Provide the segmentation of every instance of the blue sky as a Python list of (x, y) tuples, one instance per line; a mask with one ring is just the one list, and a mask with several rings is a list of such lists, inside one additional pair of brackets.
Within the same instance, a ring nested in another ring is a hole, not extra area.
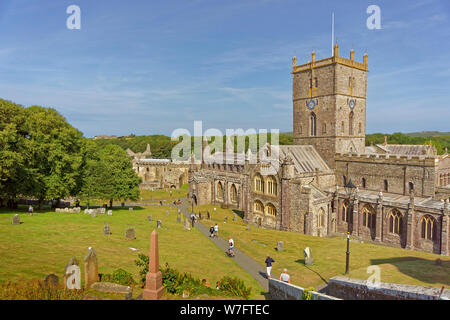
[[(309, 61), (312, 49), (316, 52), (317, 60), (331, 56), (331, 13), (335, 11), (335, 28), (341, 56), (347, 56), (354, 47), (356, 59), (362, 62), (362, 54), (367, 51), (369, 58), (367, 113), (367, 133), (430, 130), (450, 131), (450, 0), (384, 1), (342, 0), (338, 1), (262, 0), (171, 0), (167, 1), (77, 0), (0, 0), (0, 97), (27, 106), (35, 104), (55, 108), (88, 137), (101, 134), (124, 135), (170, 134), (177, 128), (186, 128), (193, 133), (193, 120), (203, 120), (203, 128), (244, 128), (292, 130), (292, 106), (291, 59), (295, 52), (299, 64)], [(81, 8), (81, 30), (67, 30), (66, 25), (66, 8), (73, 3)], [(370, 30), (366, 28), (367, 8), (371, 3), (381, 7), (381, 30)]]

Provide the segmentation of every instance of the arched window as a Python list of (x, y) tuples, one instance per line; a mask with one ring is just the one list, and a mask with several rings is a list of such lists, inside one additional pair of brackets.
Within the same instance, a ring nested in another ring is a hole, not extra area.
[(217, 187), (217, 191), (216, 195), (217, 199), (223, 199), (223, 186), (221, 182), (218, 182)]
[(396, 234), (400, 234), (402, 230), (402, 216), (400, 212), (396, 209), (393, 209), (389, 214), (389, 232), (392, 233)]
[(267, 215), (275, 216), (277, 215), (277, 211), (275, 207), (275, 206), (269, 203), (269, 204), (266, 205), (265, 210), (265, 211)]
[(349, 202), (347, 200), (343, 202), (342, 209), (342, 221), (349, 222), (349, 216), (351, 213), (349, 212), (350, 210)]
[(366, 189), (366, 179), (364, 178), (362, 178), (362, 188), (365, 189)]
[(256, 200), (254, 203), (254, 212), (260, 213), (264, 213), (264, 207), (262, 203), (260, 201)]
[(267, 193), (271, 195), (277, 195), (277, 184), (276, 179), (272, 176), (271, 176), (267, 178)]
[(437, 229), (436, 221), (433, 217), (429, 215), (425, 215), (421, 220), (421, 225), (422, 229), (421, 236), (424, 239), (430, 240), (434, 240), (436, 235), (436, 227)]
[(258, 192), (264, 192), (264, 182), (262, 177), (258, 174), (259, 175), (256, 175), (254, 180), (255, 182), (255, 191)]
[(320, 228), (325, 226), (325, 213), (323, 209), (324, 208), (320, 208), (318, 215), (318, 227)]
[(389, 190), (388, 185), (388, 180), (384, 180), (384, 191), (387, 192), (388, 192), (388, 188)]
[(361, 211), (363, 218), (363, 226), (367, 227), (371, 229), (375, 228), (376, 224), (376, 213), (372, 206), (368, 205), (367, 205), (363, 207)]
[(237, 189), (235, 185), (233, 184), (231, 187), (231, 201), (233, 202), (237, 202), (238, 195), (237, 194)]
[(310, 135), (312, 136), (316, 136), (317, 134), (317, 130), (316, 126), (317, 122), (317, 118), (315, 114), (315, 113), (312, 112), (310, 116)]
[(353, 135), (353, 124), (354, 114), (352, 110), (349, 115), (349, 135)]
[(409, 193), (412, 193), (410, 192), (414, 191), (414, 183), (413, 182), (409, 182)]

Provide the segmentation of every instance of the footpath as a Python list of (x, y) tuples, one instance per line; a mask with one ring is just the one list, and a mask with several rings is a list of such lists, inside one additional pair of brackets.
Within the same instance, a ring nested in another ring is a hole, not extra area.
[[(240, 266), (252, 276), (268, 293), (268, 281), (266, 278), (266, 270), (260, 264), (250, 257), (241, 251), (236, 248), (234, 249), (235, 257), (231, 258)], [(202, 224), (197, 222), (193, 225), (204, 235), (214, 243), (218, 247), (225, 253), (228, 247), (228, 241), (227, 241), (220, 237), (215, 237), (213, 238), (209, 237), (209, 229)], [(181, 205), (175, 206), (189, 219), (191, 214), (188, 210), (188, 204), (186, 200), (182, 198)]]

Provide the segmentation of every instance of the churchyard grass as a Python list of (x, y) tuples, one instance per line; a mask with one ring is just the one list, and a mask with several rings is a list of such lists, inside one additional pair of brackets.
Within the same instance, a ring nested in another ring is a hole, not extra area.
[[(250, 230), (246, 230), (247, 224), (243, 223), (242, 217), (238, 216), (236, 221), (233, 221), (233, 211), (229, 209), (221, 209), (220, 206), (206, 205), (193, 208), (196, 213), (210, 211), (212, 221), (200, 220), (207, 227), (217, 223), (219, 227), (219, 235), (226, 239), (232, 234), (236, 247), (256, 260), (263, 266), (267, 254), (275, 260), (272, 271), (273, 275), (279, 276), (283, 268), (287, 268), (293, 283), (302, 287), (319, 286), (333, 276), (344, 275), (346, 254), (346, 239), (341, 237), (323, 238), (305, 235), (298, 233), (259, 228), (250, 224)], [(349, 277), (366, 280), (371, 276), (367, 272), (367, 267), (371, 265), (378, 265), (381, 270), (381, 282), (387, 282), (437, 287), (450, 286), (450, 258), (428, 253), (391, 247), (368, 243), (362, 243), (353, 239), (350, 243), (350, 253)], [(304, 265), (303, 249), (309, 246), (312, 250), (315, 265), (308, 266)], [(284, 250), (280, 252), (276, 251), (277, 241), (284, 241)], [(436, 265), (437, 258), (442, 260), (441, 265)], [(224, 218), (228, 215), (228, 222), (224, 224)]]
[[(111, 273), (115, 270), (121, 268), (133, 274), (135, 280), (139, 282), (139, 268), (135, 263), (139, 253), (148, 254), (150, 245), (150, 234), (156, 227), (157, 220), (162, 220), (162, 228), (158, 229), (160, 264), (163, 265), (167, 262), (172, 267), (182, 272), (188, 272), (201, 279), (206, 279), (212, 286), (225, 275), (237, 276), (243, 280), (247, 286), (252, 287), (251, 299), (263, 299), (263, 290), (253, 278), (197, 230), (185, 231), (182, 223), (176, 223), (177, 209), (167, 206), (136, 208), (131, 212), (126, 209), (113, 209), (113, 216), (99, 215), (94, 218), (82, 212), (78, 214), (58, 213), (47, 211), (36, 211), (33, 216), (27, 215), (25, 206), (14, 212), (6, 209), (0, 209), (0, 281), (13, 281), (37, 279), (42, 280), (48, 273), (55, 273), (62, 282), (64, 268), (71, 257), (76, 257), (80, 264), (83, 285), (84, 282), (84, 265), (83, 260), (90, 245), (97, 251), (99, 273)], [(136, 240), (125, 240), (125, 229), (135, 228)], [(11, 225), (12, 218), (15, 213), (20, 213), (21, 225)], [(109, 224), (112, 233), (109, 237), (102, 234), (105, 221)], [(143, 291), (137, 285), (132, 293), (134, 298)], [(149, 222), (146, 218), (151, 215), (153, 221)], [(139, 250), (133, 252), (130, 247)], [(166, 210), (171, 214), (166, 217)]]
[[(166, 191), (165, 189), (155, 190), (154, 191), (148, 190), (140, 190), (140, 197), (144, 200), (173, 200), (171, 201), (176, 200), (187, 197), (188, 191), (188, 185), (184, 184), (181, 188), (177, 189), (169, 189)], [(170, 192), (172, 192), (172, 195), (170, 195)]]

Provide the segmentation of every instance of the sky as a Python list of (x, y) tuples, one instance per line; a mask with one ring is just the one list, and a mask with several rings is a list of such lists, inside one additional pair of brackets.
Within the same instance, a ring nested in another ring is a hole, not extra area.
[[(292, 131), (292, 57), (296, 54), (299, 65), (308, 62), (314, 49), (317, 60), (331, 56), (331, 14), (335, 14), (335, 37), (340, 47), (340, 56), (348, 57), (351, 49), (355, 49), (355, 59), (362, 62), (363, 53), (368, 52), (369, 62), (367, 109), (367, 133), (383, 132), (450, 131), (450, 1), (446, 0), (371, 0), (310, 1), (292, 0), (148, 0), (144, 1), (100, 0), (0, 0), (0, 97), (25, 106), (38, 105), (54, 108), (87, 137), (105, 134), (121, 136), (130, 134), (143, 135), (160, 134), (171, 135), (175, 129), (184, 128), (192, 132), (195, 119), (203, 122), (203, 129), (278, 129), (282, 132)], [(81, 29), (68, 30), (66, 22), (70, 15), (65, 12), (70, 5), (78, 5), (81, 11)], [(369, 4), (380, 7), (381, 29), (368, 29), (366, 22), (370, 15), (366, 12)]]

